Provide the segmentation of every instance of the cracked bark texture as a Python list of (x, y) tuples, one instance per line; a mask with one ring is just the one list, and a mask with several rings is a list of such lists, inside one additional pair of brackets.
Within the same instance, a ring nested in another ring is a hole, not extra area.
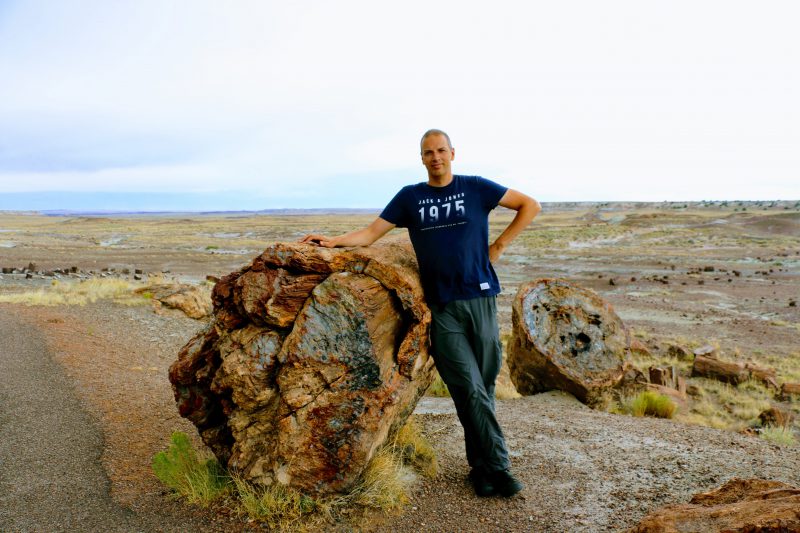
[(195, 423), (204, 441), (220, 461), (251, 482), (266, 485), (280, 483), (310, 494), (344, 492), (356, 482), (376, 450), (402, 425), (433, 378), (433, 362), (428, 353), (429, 310), (425, 305), (413, 253), (407, 245), (395, 244), (352, 249), (328, 249), (297, 243), (278, 243), (269, 247), (248, 266), (219, 280), (212, 293), (214, 310), (211, 323), (184, 346), (169, 373), (180, 414)]
[(508, 362), (511, 378), (519, 393), (527, 395), (554, 389), (569, 392), (584, 403), (592, 404), (599, 400), (604, 392), (620, 384), (629, 366), (630, 335), (628, 330), (609, 304), (592, 291), (573, 285), (562, 279), (541, 279), (520, 285), (512, 307), (512, 334), (508, 348)]

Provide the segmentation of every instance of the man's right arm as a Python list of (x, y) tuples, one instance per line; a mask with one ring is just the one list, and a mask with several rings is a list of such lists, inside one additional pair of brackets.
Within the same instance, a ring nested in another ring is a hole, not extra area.
[(317, 234), (309, 234), (302, 238), (299, 242), (314, 244), (328, 248), (339, 247), (369, 246), (382, 237), (397, 225), (378, 217), (370, 225), (365, 228), (341, 235), (333, 237), (328, 237)]

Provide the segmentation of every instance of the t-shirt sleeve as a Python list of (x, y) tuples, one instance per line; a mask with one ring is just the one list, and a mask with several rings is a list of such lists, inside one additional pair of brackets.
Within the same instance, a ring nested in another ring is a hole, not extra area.
[(484, 206), (488, 210), (494, 209), (507, 191), (509, 189), (495, 182), (481, 177), (477, 177), (475, 182)]
[(405, 199), (407, 191), (404, 186), (387, 205), (379, 216), (383, 219), (401, 228), (408, 227), (406, 203)]

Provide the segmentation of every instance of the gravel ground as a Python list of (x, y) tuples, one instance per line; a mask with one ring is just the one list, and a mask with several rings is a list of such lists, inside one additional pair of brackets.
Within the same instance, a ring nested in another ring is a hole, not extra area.
[[(527, 487), (518, 497), (479, 499), (473, 495), (467, 481), (461, 429), (448, 399), (425, 398), (416, 413), (439, 456), (440, 474), (434, 479), (420, 481), (409, 505), (399, 514), (371, 516), (355, 527), (348, 522), (330, 526), (343, 532), (358, 529), (380, 532), (443, 531), (615, 531), (634, 525), (648, 512), (663, 505), (687, 501), (691, 494), (717, 487), (734, 476), (772, 479), (800, 485), (800, 449), (781, 448), (759, 439), (713, 429), (682, 425), (670, 421), (625, 417), (590, 410), (567, 395), (552, 393), (498, 402), (498, 415), (511, 448), (514, 471)], [(178, 429), (196, 437), (193, 426), (177, 415), (166, 373), (177, 351), (202, 324), (171, 311), (159, 316), (148, 307), (127, 307), (104, 303), (82, 307), (40, 308), (4, 307), (3, 316), (12, 310), (35, 326), (21, 333), (17, 322), (17, 344), (28, 344), (37, 329), (47, 335), (43, 341), (74, 384), (87, 410), (98, 422), (104, 438), (102, 464), (111, 482), (111, 495), (118, 506), (132, 510), (149, 528), (170, 531), (237, 531), (256, 527), (234, 517), (221, 516), (169, 499), (149, 469), (152, 454), (166, 447), (170, 433)], [(67, 425), (82, 432), (92, 421), (75, 420)], [(114, 522), (123, 530), (137, 531), (136, 522)], [(35, 418), (40, 409), (56, 412), (52, 406), (38, 406), (27, 417)], [(75, 444), (77, 450), (98, 450), (86, 444)], [(64, 470), (52, 470), (49, 475), (64, 477)]]
[(108, 493), (109, 481), (99, 459), (103, 448), (103, 441), (96, 423), (84, 410), (70, 382), (59, 365), (53, 360), (40, 331), (4, 310), (0, 316), (0, 361), (4, 372), (0, 390), (0, 531), (141, 531), (145, 529), (140, 520), (130, 511), (114, 503)]

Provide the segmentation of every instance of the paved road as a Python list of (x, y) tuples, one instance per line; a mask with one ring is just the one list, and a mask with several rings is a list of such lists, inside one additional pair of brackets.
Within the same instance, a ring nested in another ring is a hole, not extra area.
[(101, 465), (102, 437), (94, 420), (84, 411), (70, 382), (48, 351), (42, 335), (31, 325), (12, 315), (9, 307), (0, 307), (0, 532), (31, 531), (143, 531), (147, 529), (133, 513), (116, 505), (108, 495), (109, 481)]

